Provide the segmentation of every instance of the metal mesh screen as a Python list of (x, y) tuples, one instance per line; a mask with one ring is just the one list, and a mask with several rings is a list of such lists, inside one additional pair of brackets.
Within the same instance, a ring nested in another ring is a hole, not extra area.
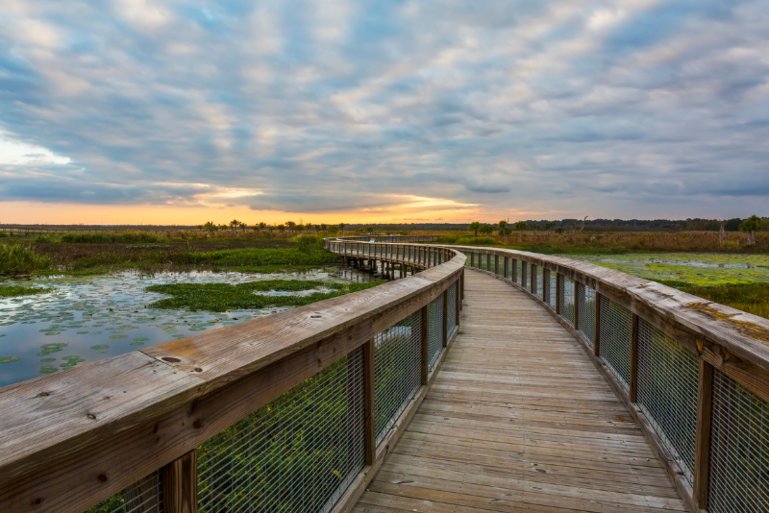
[(558, 273), (550, 271), (549, 276), (550, 280), (549, 287), (550, 294), (549, 295), (549, 304), (554, 311), (556, 309), (557, 297), (557, 279)]
[(596, 294), (595, 289), (578, 283), (577, 292), (577, 299), (579, 315), (578, 324), (578, 329), (584, 334), (588, 341), (588, 345), (594, 348), (595, 332)]
[(637, 402), (642, 411), (646, 414), (670, 456), (676, 459), (689, 482), (693, 484), (694, 453), (696, 430), (696, 419), (699, 365), (697, 356), (687, 350), (677, 342), (643, 320), (639, 320), (638, 333), (638, 383)]
[(539, 299), (543, 299), (544, 281), (544, 269), (538, 265), (537, 270), (536, 285), (536, 289), (535, 293)]
[(153, 472), (153, 473), (99, 504), (87, 510), (87, 513), (163, 513), (162, 485), (160, 477), (160, 472)]
[(407, 403), (420, 386), (421, 372), (421, 340), (422, 312), (419, 310), (394, 326), (378, 334), (375, 339), (374, 363), (375, 415), (377, 440), (378, 444), (397, 419)]
[(454, 330), (457, 326), (457, 293), (458, 281), (449, 287), (447, 291), (448, 302), (448, 306), (447, 310), (448, 316), (447, 324), (448, 328), (448, 336), (450, 337)]
[(199, 513), (277, 512), (320, 512), (327, 505), (335, 503), (364, 465), (364, 428), (362, 350), (358, 349), (313, 377), (298, 385), (280, 397), (198, 447), (198, 509)]
[(764, 513), (769, 511), (769, 405), (718, 370), (714, 370), (712, 419), (710, 453), (709, 512), (714, 513)]
[(563, 284), (561, 292), (562, 296), (561, 298), (562, 302), (561, 315), (564, 318), (573, 326), (575, 325), (575, 289), (574, 282), (571, 278), (564, 276), (563, 279)]
[(441, 295), (432, 302), (428, 308), (429, 320), (428, 324), (429, 328), (428, 335), (428, 348), (429, 368), (432, 370), (443, 347), (443, 296)]
[(630, 361), (632, 326), (632, 315), (629, 310), (601, 296), (600, 306), (601, 310), (600, 325), (600, 349), (601, 357), (608, 363), (610, 368), (626, 387), (630, 381)]

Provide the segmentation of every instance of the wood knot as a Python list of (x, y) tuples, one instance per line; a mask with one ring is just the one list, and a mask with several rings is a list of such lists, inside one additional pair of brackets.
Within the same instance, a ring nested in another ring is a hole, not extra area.
[(51, 395), (51, 393), (46, 391), (42, 391), (44, 392), (40, 392), (36, 397), (47, 397)]
[(88, 413), (86, 417), (92, 420), (96, 420), (96, 415), (92, 413)]
[(103, 483), (108, 481), (108, 475), (107, 477), (106, 473), (100, 473), (97, 477), (98, 480)]
[(169, 356), (165, 356), (160, 359), (162, 360), (169, 363), (180, 363), (181, 361), (181, 359), (174, 357)]
[(193, 368), (194, 372), (199, 373), (203, 372), (203, 369), (199, 367)]

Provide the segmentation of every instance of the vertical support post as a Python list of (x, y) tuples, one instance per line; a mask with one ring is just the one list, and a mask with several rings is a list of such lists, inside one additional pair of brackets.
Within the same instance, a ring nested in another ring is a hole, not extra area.
[(518, 279), (517, 272), (517, 260), (513, 258), (512, 262), (511, 271), (511, 281), (515, 283), (517, 283)]
[(486, 255), (486, 271), (490, 271), (491, 267), (491, 255), (492, 254), (488, 253)]
[(374, 340), (370, 338), (363, 346), (364, 394), (364, 433), (365, 455), (365, 465), (372, 465), (376, 457), (376, 448), (375, 391)]
[(510, 261), (509, 257), (505, 256), (504, 259), (503, 263), (504, 267), (503, 272), (503, 276), (505, 279), (508, 278), (508, 273), (509, 261)]
[(638, 345), (639, 323), (639, 319), (636, 314), (632, 314), (631, 329), (631, 352), (630, 373), (629, 398), (632, 403), (637, 403), (638, 378)]
[(161, 476), (163, 488), (163, 499), (164, 513), (197, 513), (197, 468), (196, 453), (194, 449), (162, 468)]
[(542, 298), (545, 303), (548, 304), (550, 303), (550, 281), (551, 277), (549, 269), (543, 268), (543, 296)]
[(601, 310), (602, 298), (601, 294), (596, 291), (595, 300), (596, 301), (595, 308), (594, 337), (594, 353), (596, 357), (600, 357), (600, 340), (601, 314)]
[(530, 291), (534, 294), (536, 295), (537, 281), (537, 266), (531, 263), (530, 268)]
[(476, 254), (474, 252), (470, 252), (470, 267), (475, 267), (475, 258)]
[(425, 387), (428, 383), (429, 369), (429, 304), (422, 307), (421, 345), (421, 385)]
[(700, 510), (706, 510), (708, 506), (710, 445), (712, 412), (713, 367), (700, 356), (697, 415), (695, 450), (694, 481), (693, 498)]
[(498, 275), (499, 273), (499, 255), (495, 254), (494, 257), (494, 271), (495, 275)]
[(575, 297), (574, 298), (574, 328), (579, 330), (580, 322), (580, 316), (581, 314), (579, 305), (580, 305), (579, 297), (584, 297), (584, 286), (578, 281), (574, 280), (574, 289), (573, 287)]
[(561, 315), (563, 307), (563, 277), (560, 273), (556, 273), (556, 314)]
[(442, 295), (443, 299), (442, 318), (442, 346), (445, 348), (448, 342), (448, 289), (445, 289)]
[(461, 280), (461, 275), (460, 279), (454, 282), (455, 292), (455, 316), (457, 329), (459, 328), (460, 322), (461, 300), (460, 286)]
[[(459, 295), (459, 304), (460, 312), (463, 308), (463, 304), (465, 292), (464, 287), (464, 271), (463, 269), (460, 275), (458, 295)], [(459, 323), (459, 319), (457, 322)]]

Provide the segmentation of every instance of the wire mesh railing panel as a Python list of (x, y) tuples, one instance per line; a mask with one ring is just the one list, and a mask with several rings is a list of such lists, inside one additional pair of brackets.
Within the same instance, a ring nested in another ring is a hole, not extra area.
[(600, 303), (601, 312), (600, 319), (600, 349), (601, 357), (608, 363), (610, 368), (626, 388), (630, 381), (630, 372), (632, 324), (632, 315), (629, 310), (613, 302), (602, 296)]
[(558, 273), (552, 270), (549, 274), (550, 281), (549, 286), (549, 304), (552, 309), (555, 310), (557, 305), (557, 279)]
[(160, 477), (160, 471), (151, 473), (151, 474), (97, 505), (87, 510), (87, 513), (163, 513), (162, 483)]
[(395, 422), (420, 386), (421, 372), (421, 342), (422, 314), (420, 310), (375, 337), (374, 366), (375, 416), (377, 444), (381, 441)]
[(677, 461), (690, 485), (693, 480), (699, 364), (697, 356), (644, 320), (640, 319), (638, 329), (638, 378), (637, 401), (640, 408), (649, 419), (669, 455)]
[(447, 290), (448, 305), (447, 306), (448, 319), (447, 320), (448, 336), (450, 336), (457, 327), (457, 303), (458, 295), (457, 293), (458, 281), (450, 286)]
[(522, 279), (522, 273), (523, 263), (522, 261), (517, 259), (515, 262), (516, 271), (515, 272), (516, 279), (516, 283), (520, 284)]
[(578, 328), (587, 339), (589, 347), (594, 347), (595, 333), (596, 296), (595, 289), (579, 283), (577, 291), (577, 299), (579, 315), (578, 322)]
[(428, 347), (429, 369), (433, 369), (441, 352), (443, 345), (443, 295), (441, 295), (432, 301), (428, 307)]
[(708, 511), (712, 513), (766, 513), (769, 509), (769, 404), (765, 402), (718, 370), (714, 370), (710, 457), (710, 476), (708, 500)]
[(575, 324), (575, 283), (571, 278), (564, 276), (562, 281), (563, 285), (561, 291), (562, 296), (561, 309), (561, 316), (569, 322), (573, 327)]
[(537, 269), (536, 284), (536, 288), (535, 293), (538, 298), (543, 299), (544, 281), (544, 269), (540, 266), (538, 266)]
[(198, 468), (198, 509), (199, 513), (319, 512), (336, 502), (364, 466), (364, 432), (363, 365), (362, 350), (358, 349), (219, 434), (203, 443), (197, 450)]

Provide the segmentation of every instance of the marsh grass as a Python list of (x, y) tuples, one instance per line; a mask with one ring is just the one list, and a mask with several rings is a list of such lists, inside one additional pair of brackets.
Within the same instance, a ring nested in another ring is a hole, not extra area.
[(15, 286), (17, 285), (7, 286), (0, 285), (0, 298), (6, 298), (17, 297), (40, 294), (51, 291), (50, 288), (31, 287)]
[(762, 317), (769, 318), (769, 283), (752, 283), (724, 284), (716, 286), (705, 286), (692, 284), (680, 281), (671, 280), (662, 282), (665, 284), (683, 291), (714, 302), (730, 306)]
[[(375, 281), (364, 283), (336, 283), (324, 281), (280, 280), (266, 280), (232, 285), (224, 283), (214, 283), (204, 284), (186, 283), (155, 285), (146, 288), (147, 291), (167, 294), (172, 296), (155, 302), (149, 306), (159, 308), (174, 309), (201, 310), (217, 312), (275, 307), (300, 306), (379, 285), (383, 282)], [(296, 292), (310, 290), (319, 288), (332, 289), (327, 292), (316, 292), (305, 295), (268, 295), (263, 292)]]
[(0, 244), (0, 275), (7, 275), (14, 276), (31, 274), (37, 271), (48, 269), (51, 263), (49, 258), (39, 254), (31, 248), (23, 245), (13, 244)]

